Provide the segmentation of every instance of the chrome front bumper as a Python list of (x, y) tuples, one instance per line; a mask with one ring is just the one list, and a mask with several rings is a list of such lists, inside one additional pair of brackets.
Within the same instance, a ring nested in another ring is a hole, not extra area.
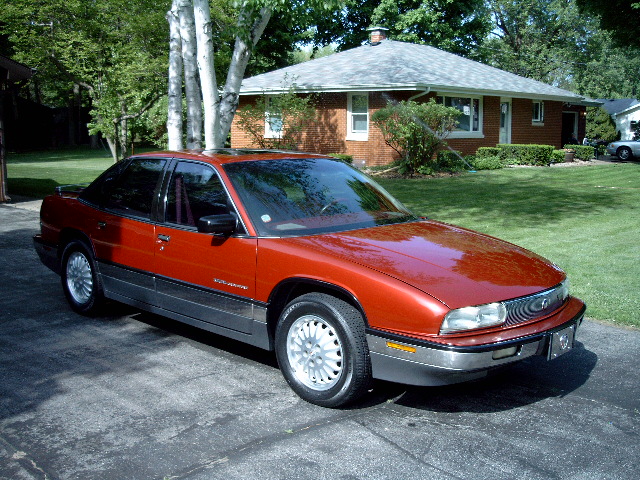
[(395, 336), (369, 330), (367, 336), (374, 378), (406, 384), (424, 386), (434, 386), (451, 384), (485, 377), (489, 370), (519, 361), (537, 355), (545, 355), (550, 360), (573, 348), (576, 332), (584, 317), (584, 306), (575, 317), (559, 326), (541, 333), (508, 341), (485, 345), (469, 347), (459, 347), (419, 341), (405, 337)]

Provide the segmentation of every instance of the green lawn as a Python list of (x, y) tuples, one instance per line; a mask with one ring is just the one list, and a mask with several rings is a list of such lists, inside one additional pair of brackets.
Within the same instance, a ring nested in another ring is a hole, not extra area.
[[(518, 168), (463, 174), (457, 177), (429, 179), (383, 179), (379, 182), (417, 213), (439, 220), (460, 225), (493, 235), (523, 246), (550, 259), (566, 270), (571, 279), (573, 293), (588, 302), (588, 317), (626, 325), (640, 326), (640, 197), (640, 163), (571, 168)], [(8, 155), (9, 194), (41, 197), (52, 192), (56, 185), (90, 182), (113, 162), (105, 151), (79, 150)]]
[(380, 183), (416, 213), (490, 234), (523, 246), (552, 260), (567, 272), (571, 280), (572, 292), (588, 304), (587, 316), (619, 324), (640, 326), (640, 163), (568, 168), (518, 168), (465, 174), (451, 178), (425, 179), (383, 179)]
[(85, 148), (48, 151), (19, 154), (8, 154), (7, 159), (8, 183), (9, 194), (23, 195), (30, 197), (41, 198), (52, 193), (57, 185), (73, 184), (90, 182), (113, 163), (111, 155), (103, 150), (93, 150)]

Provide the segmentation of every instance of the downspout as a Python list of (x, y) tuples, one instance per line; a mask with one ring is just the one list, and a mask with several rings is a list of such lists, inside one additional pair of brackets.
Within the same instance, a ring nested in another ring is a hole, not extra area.
[(425, 95), (426, 95), (431, 92), (431, 87), (422, 87), (424, 90), (412, 96), (408, 99), (408, 101), (412, 101)]

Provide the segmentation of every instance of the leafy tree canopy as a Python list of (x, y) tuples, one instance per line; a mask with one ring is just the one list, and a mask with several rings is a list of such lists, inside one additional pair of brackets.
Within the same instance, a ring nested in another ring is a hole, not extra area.
[(630, 46), (640, 48), (640, 23), (638, 19), (640, 16), (640, 3), (632, 0), (576, 0), (581, 12), (599, 17), (601, 27), (605, 30), (609, 31), (614, 34), (614, 38), (617, 44), (621, 46)]

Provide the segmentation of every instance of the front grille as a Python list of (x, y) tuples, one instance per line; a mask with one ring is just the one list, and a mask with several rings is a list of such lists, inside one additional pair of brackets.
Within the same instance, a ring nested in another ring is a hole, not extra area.
[(561, 307), (567, 299), (567, 287), (563, 284), (559, 284), (554, 288), (532, 295), (503, 302), (507, 311), (507, 317), (504, 326), (509, 326), (535, 319), (549, 314)]

